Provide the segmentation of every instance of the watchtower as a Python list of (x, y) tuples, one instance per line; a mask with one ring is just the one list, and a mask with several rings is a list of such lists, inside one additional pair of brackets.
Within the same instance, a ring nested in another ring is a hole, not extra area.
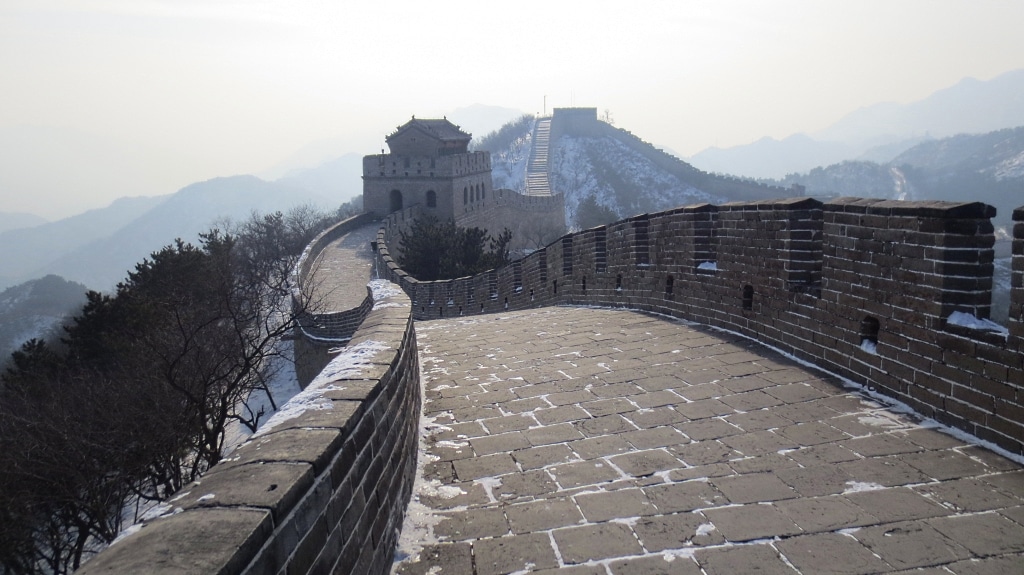
[(363, 161), (364, 209), (379, 217), (418, 204), (425, 213), (435, 215), (439, 220), (453, 219), (468, 209), (481, 209), (493, 201), (490, 154), (483, 151), (473, 152), (467, 151), (471, 136), (446, 119), (418, 119), (414, 117), (385, 138), (391, 153), (365, 156)]

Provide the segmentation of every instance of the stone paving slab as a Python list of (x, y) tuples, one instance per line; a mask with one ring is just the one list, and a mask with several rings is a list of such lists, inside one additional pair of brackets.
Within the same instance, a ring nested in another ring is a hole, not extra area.
[(311, 268), (312, 272), (310, 281), (314, 291), (313, 300), (320, 313), (338, 311), (344, 311), (358, 307), (367, 296), (367, 285), (372, 278), (373, 258), (370, 242), (375, 239), (380, 223), (373, 223), (356, 229), (333, 241), (321, 251)]
[(900, 573), (939, 574), (1024, 573), (1024, 470), (1021, 465), (884, 406), (837, 380), (737, 336), (637, 312), (564, 307), (416, 323), (425, 393), (420, 479), (402, 534), (405, 558), (395, 564), (395, 573), (440, 575), (567, 574), (571, 575)]

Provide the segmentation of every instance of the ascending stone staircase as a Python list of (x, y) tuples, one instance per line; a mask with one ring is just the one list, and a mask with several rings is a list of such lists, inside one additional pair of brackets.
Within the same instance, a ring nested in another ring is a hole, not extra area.
[(526, 183), (526, 195), (541, 196), (547, 196), (551, 194), (548, 178), (548, 157), (551, 117), (536, 119), (533, 130), (531, 156), (527, 166)]

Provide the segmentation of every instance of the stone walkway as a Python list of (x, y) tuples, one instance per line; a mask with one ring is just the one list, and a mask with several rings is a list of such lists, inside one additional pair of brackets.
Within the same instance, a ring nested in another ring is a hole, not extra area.
[(324, 311), (343, 311), (359, 307), (367, 295), (367, 283), (372, 279), (373, 257), (370, 242), (375, 239), (380, 223), (373, 223), (352, 231), (331, 243), (321, 251), (312, 267), (312, 282), (314, 293), (313, 301)]
[(1024, 472), (1019, 464), (953, 438), (840, 386), (838, 381), (738, 337), (640, 313), (582, 308), (547, 309), (416, 324), (426, 391), (421, 479), (403, 533), (402, 551), (411, 554), (394, 568), (399, 574), (464, 575), (526, 574), (619, 575), (893, 573), (945, 574), (1024, 573)]

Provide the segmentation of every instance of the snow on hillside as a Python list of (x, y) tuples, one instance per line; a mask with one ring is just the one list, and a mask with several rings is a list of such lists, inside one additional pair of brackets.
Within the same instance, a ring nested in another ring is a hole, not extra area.
[(515, 138), (509, 146), (491, 154), (493, 186), (497, 189), (509, 189), (521, 193), (525, 193), (526, 187), (526, 173), (532, 146), (532, 131), (526, 131), (525, 133)]
[(554, 145), (550, 160), (550, 178), (552, 190), (565, 195), (566, 217), (569, 227), (576, 227), (578, 209), (581, 201), (588, 197), (594, 197), (598, 205), (608, 208), (621, 217), (663, 210), (682, 205), (704, 202), (720, 203), (726, 200), (698, 189), (661, 169), (639, 152), (617, 139), (563, 136)]
[(992, 171), (996, 180), (1016, 179), (1020, 179), (1024, 178), (1024, 149), (1015, 155), (1000, 162), (994, 166)]

